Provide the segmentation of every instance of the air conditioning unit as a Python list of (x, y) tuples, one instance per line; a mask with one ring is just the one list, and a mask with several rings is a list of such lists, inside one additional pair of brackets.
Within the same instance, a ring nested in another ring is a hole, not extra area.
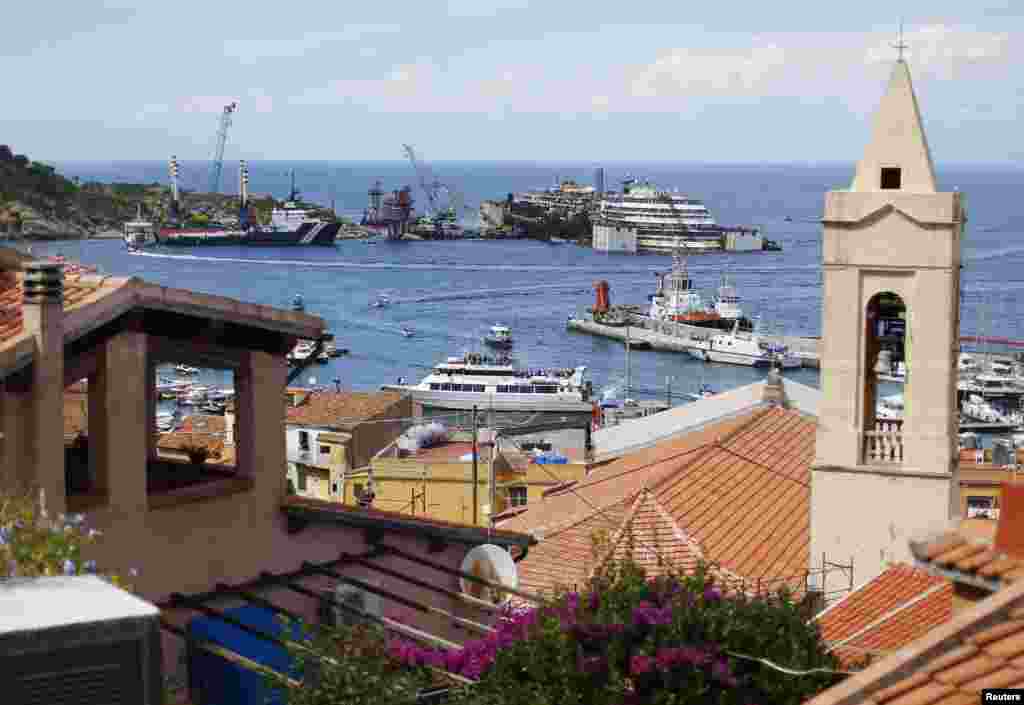
[(154, 606), (94, 576), (0, 579), (0, 669), (3, 694), (1, 700), (6, 705), (163, 705), (163, 694), (159, 610)]
[[(381, 596), (349, 584), (338, 584), (333, 593), (328, 593), (334, 600), (325, 600), (326, 615), (330, 615), (326, 621), (333, 626), (342, 625), (351, 626), (367, 621), (355, 612), (338, 607), (334, 602), (340, 602), (373, 617), (383, 617)], [(363, 581), (378, 587), (372, 580), (363, 579)]]

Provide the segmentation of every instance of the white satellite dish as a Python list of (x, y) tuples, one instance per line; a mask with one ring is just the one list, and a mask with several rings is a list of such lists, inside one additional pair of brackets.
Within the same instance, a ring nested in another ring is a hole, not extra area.
[[(517, 567), (510, 554), (503, 548), (490, 544), (483, 544), (475, 547), (466, 554), (461, 565), (461, 571), (512, 589), (518, 589), (518, 576)], [(510, 594), (460, 577), (460, 588), (465, 594), (497, 604), (501, 604), (509, 599)]]

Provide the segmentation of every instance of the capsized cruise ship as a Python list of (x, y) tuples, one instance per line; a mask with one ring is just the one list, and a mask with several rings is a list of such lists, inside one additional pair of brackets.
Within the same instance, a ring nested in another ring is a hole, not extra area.
[[(661, 190), (649, 182), (630, 177), (623, 181), (622, 192), (605, 194), (599, 204), (595, 217), (595, 249), (604, 249), (672, 254), (679, 246), (690, 252), (732, 250), (762, 250), (766, 244), (756, 227), (724, 227), (719, 225), (703, 202), (694, 197)], [(603, 239), (624, 232), (636, 240), (631, 247), (603, 247), (598, 243)]]
[(413, 402), (427, 407), (462, 410), (477, 407), (481, 410), (551, 412), (589, 412), (592, 408), (591, 398), (592, 386), (585, 378), (587, 367), (544, 369), (521, 369), (507, 356), (490, 356), (467, 352), (461, 356), (453, 356), (436, 365), (433, 371), (418, 384), (383, 385), (383, 389), (411, 394)]

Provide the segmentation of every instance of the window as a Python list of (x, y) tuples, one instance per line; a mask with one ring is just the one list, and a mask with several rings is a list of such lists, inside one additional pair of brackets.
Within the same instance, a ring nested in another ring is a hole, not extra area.
[(331, 495), (333, 496), (337, 496), (339, 492), (339, 487), (337, 482), (333, 482), (331, 486)]
[(880, 182), (880, 188), (883, 190), (899, 190), (901, 187), (901, 169), (897, 167), (884, 167), (881, 169)]
[(994, 518), (994, 498), (985, 496), (967, 496), (967, 518)]
[(296, 468), (297, 482), (298, 491), (303, 492), (307, 491), (307, 473), (305, 469), (297, 466)]
[(329, 454), (331, 451), (331, 446), (321, 445), (320, 448), (320, 453), (323, 454)]
[(509, 497), (510, 505), (514, 507), (519, 506), (527, 505), (527, 489), (525, 486), (509, 487)]
[(299, 441), (299, 447), (301, 451), (309, 451), (310, 447), (310, 441), (308, 431), (300, 430), (298, 435)]

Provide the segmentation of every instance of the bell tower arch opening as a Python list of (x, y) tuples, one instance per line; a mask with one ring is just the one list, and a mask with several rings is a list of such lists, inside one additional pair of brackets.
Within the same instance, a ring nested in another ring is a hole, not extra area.
[(898, 463), (903, 461), (902, 429), (906, 416), (905, 393), (883, 393), (887, 386), (890, 390), (902, 381), (905, 385), (910, 379), (907, 355), (907, 308), (902, 296), (891, 291), (884, 291), (873, 295), (865, 306), (864, 361), (863, 417), (862, 421), (863, 437), (861, 463), (866, 464), (891, 462)]

